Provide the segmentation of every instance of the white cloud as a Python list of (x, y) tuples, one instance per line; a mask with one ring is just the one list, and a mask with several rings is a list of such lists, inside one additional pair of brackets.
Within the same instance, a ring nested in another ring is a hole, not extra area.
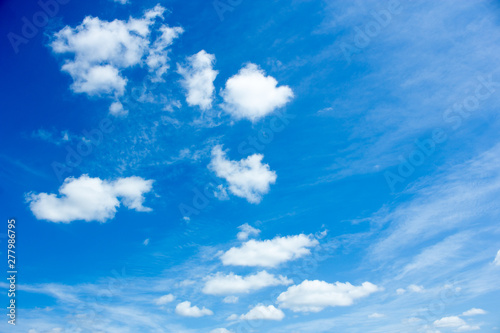
[(288, 290), (280, 294), (277, 299), (281, 307), (290, 309), (296, 312), (300, 311), (307, 312), (318, 312), (329, 306), (349, 306), (353, 304), (355, 300), (365, 297), (381, 289), (368, 281), (359, 286), (354, 286), (349, 283), (343, 283), (337, 282), (333, 284), (317, 280), (312, 281), (306, 280), (300, 284), (289, 287)]
[(217, 328), (215, 329), (210, 331), (210, 333), (232, 333), (234, 332), (225, 328)]
[(412, 284), (408, 286), (408, 290), (413, 292), (420, 293), (424, 291), (424, 287), (422, 286)]
[(498, 266), (500, 266), (500, 250), (499, 250), (496, 255), (495, 259), (494, 260), (494, 264)]
[(434, 321), (434, 326), (441, 328), (454, 328), (458, 331), (465, 331), (478, 330), (481, 328), (478, 326), (471, 326), (466, 323), (463, 319), (457, 316), (451, 316), (447, 317), (444, 317), (438, 320)]
[(184, 67), (179, 64), (177, 66), (177, 72), (184, 77), (181, 83), (187, 91), (186, 100), (189, 106), (197, 105), (203, 110), (209, 109), (212, 105), (212, 101), (215, 88), (213, 83), (219, 72), (212, 68), (215, 61), (215, 56), (203, 50), (192, 56), (188, 57), (188, 64)]
[(90, 95), (111, 95), (118, 97), (124, 95), (127, 79), (122, 75), (121, 70), (145, 63), (159, 78), (164, 74), (168, 66), (167, 49), (183, 30), (179, 27), (173, 28), (163, 25), (159, 29), (160, 35), (152, 45), (150, 40), (152, 28), (158, 18), (162, 18), (165, 8), (158, 5), (152, 9), (146, 11), (142, 18), (130, 18), (126, 21), (116, 19), (110, 22), (94, 17), (87, 16), (81, 24), (74, 28), (67, 26), (55, 34), (51, 44), (54, 53), (66, 55), (66, 60), (61, 69), (73, 77), (72, 88), (74, 92)]
[(249, 63), (238, 72), (238, 73), (227, 80), (225, 88), (221, 93), (224, 100), (222, 105), (223, 109), (237, 119), (246, 118), (252, 121), (256, 121), (288, 103), (294, 96), (292, 90), (287, 86), (276, 87), (278, 83), (276, 79), (270, 76), (266, 76), (264, 71), (254, 64)]
[(145, 239), (143, 242), (143, 243), (145, 246), (149, 245), (150, 239), (148, 238), (149, 239)]
[(225, 303), (230, 304), (234, 304), (238, 302), (239, 298), (240, 297), (234, 296), (228, 296), (223, 299), (224, 304)]
[(267, 273), (266, 271), (262, 271), (255, 274), (243, 277), (232, 273), (225, 275), (218, 273), (216, 275), (209, 277), (203, 289), (203, 293), (207, 294), (216, 295), (243, 293), (247, 293), (264, 288), (269, 286), (288, 285), (294, 282), (281, 275), (277, 277), (275, 275)]
[(398, 288), (396, 291), (397, 294), (400, 295), (404, 294), (406, 291), (404, 288)]
[(191, 306), (191, 304), (188, 300), (184, 302), (180, 303), (176, 306), (175, 311), (178, 314), (182, 316), (191, 317), (200, 317), (209, 315), (213, 315), (212, 311), (204, 307), (201, 309), (196, 306)]
[(246, 199), (251, 203), (259, 203), (263, 195), (269, 192), (270, 188), (270, 184), (274, 184), (276, 180), (277, 176), (275, 171), (271, 171), (269, 165), (262, 163), (263, 155), (259, 154), (254, 154), (246, 158), (239, 161), (227, 160), (226, 153), (222, 150), (222, 146), (218, 145), (212, 149), (212, 159), (209, 168), (216, 173), (219, 178), (224, 178), (228, 183), (229, 191), (235, 195)]
[(367, 317), (372, 318), (382, 318), (386, 316), (383, 314), (377, 313), (373, 313), (371, 314)]
[(469, 310), (464, 312), (462, 315), (465, 316), (471, 316), (484, 314), (488, 313), (485, 310), (477, 308), (473, 308)]
[(240, 316), (240, 319), (247, 320), (274, 320), (278, 321), (282, 320), (285, 316), (284, 312), (272, 305), (266, 306), (262, 305), (258, 305), (253, 308), (247, 313)]
[(109, 110), (110, 114), (114, 115), (115, 116), (124, 116), (128, 114), (128, 110), (124, 110), (122, 103), (118, 101), (115, 101), (110, 105)]
[(300, 258), (311, 253), (308, 248), (316, 246), (319, 241), (303, 234), (298, 235), (282, 237), (275, 237), (274, 239), (261, 241), (251, 240), (243, 243), (241, 247), (233, 247), (222, 255), (221, 258), (224, 265), (249, 266), (275, 267), (280, 264), (288, 261)]
[(255, 228), (251, 226), (247, 223), (244, 224), (239, 226), (238, 229), (242, 230), (237, 234), (237, 239), (241, 241), (244, 241), (248, 239), (250, 235), (251, 236), (257, 236), (260, 232), (260, 230)]
[(169, 51), (168, 47), (172, 45), (174, 40), (178, 38), (184, 31), (182, 27), (173, 27), (163, 26), (158, 30), (162, 33), (156, 40), (150, 49), (146, 61), (150, 72), (155, 73), (156, 77), (152, 81), (163, 81), (162, 77), (167, 71), (170, 67), (168, 63), (169, 59), (168, 55)]
[(118, 208), (122, 202), (127, 208), (145, 212), (152, 210), (143, 206), (144, 199), (144, 194), (150, 192), (152, 188), (153, 180), (145, 180), (139, 177), (118, 178), (117, 180), (111, 181), (102, 180), (99, 178), (92, 178), (87, 175), (83, 175), (78, 178), (66, 178), (63, 184), (59, 189), (59, 196), (55, 194), (41, 193), (37, 194), (29, 193), (26, 197), (30, 205), (31, 210), (37, 219), (46, 220), (53, 222), (59, 222), (68, 223), (76, 220), (97, 221), (104, 222), (115, 217), (117, 206)]
[(175, 300), (175, 296), (171, 294), (167, 294), (167, 295), (162, 296), (158, 298), (155, 300), (155, 304), (160, 305), (164, 305), (171, 302)]
[(125, 4), (129, 3), (129, 1), (127, 0), (113, 0), (113, 1), (124, 5)]

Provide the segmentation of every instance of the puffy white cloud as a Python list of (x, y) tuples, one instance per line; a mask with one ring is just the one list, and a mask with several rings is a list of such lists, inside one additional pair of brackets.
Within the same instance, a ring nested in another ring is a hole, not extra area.
[(434, 326), (438, 327), (439, 328), (453, 328), (457, 330), (455, 331), (467, 331), (478, 330), (481, 328), (478, 326), (471, 326), (466, 323), (463, 319), (457, 316), (451, 316), (447, 317), (444, 317), (438, 320), (434, 321)]
[(234, 332), (225, 328), (217, 328), (215, 329), (210, 331), (210, 333), (232, 333)]
[(494, 260), (494, 264), (498, 266), (500, 266), (500, 250), (499, 250), (496, 255), (495, 259)]
[(179, 27), (172, 28), (165, 25), (161, 26), (159, 30), (161, 34), (151, 46), (151, 28), (162, 15), (165, 10), (162, 6), (158, 5), (152, 9), (146, 11), (142, 18), (130, 18), (126, 21), (116, 19), (111, 22), (88, 16), (75, 28), (67, 26), (55, 34), (51, 43), (52, 50), (58, 54), (63, 54), (68, 57), (61, 69), (66, 72), (73, 78), (72, 90), (77, 93), (85, 93), (89, 95), (109, 95), (120, 96), (124, 94), (127, 79), (122, 76), (121, 70), (145, 63), (159, 77), (164, 74), (168, 66), (168, 48), (183, 30)]
[(184, 77), (181, 83), (187, 91), (186, 100), (189, 106), (193, 106), (197, 105), (203, 110), (209, 109), (211, 107), (215, 88), (213, 83), (218, 73), (213, 67), (215, 60), (215, 56), (206, 52), (205, 50), (202, 50), (194, 55), (187, 58), (188, 62), (187, 66), (177, 65), (177, 72)]
[(195, 306), (191, 306), (191, 302), (187, 301), (180, 303), (176, 306), (175, 311), (178, 314), (182, 316), (191, 317), (200, 317), (209, 315), (213, 315), (212, 311), (204, 307), (201, 310), (199, 307)]
[(289, 287), (288, 290), (280, 294), (277, 299), (281, 307), (290, 309), (296, 312), (300, 311), (307, 312), (318, 312), (322, 310), (326, 307), (335, 306), (349, 306), (353, 304), (355, 300), (368, 296), (373, 293), (381, 289), (368, 281), (359, 286), (354, 286), (348, 282), (344, 283), (338, 282), (331, 284), (324, 281), (314, 280), (315, 281), (305, 280), (300, 284)]
[(225, 303), (230, 304), (234, 304), (238, 302), (239, 298), (240, 297), (234, 296), (228, 296), (223, 299), (224, 304)]
[(171, 294), (167, 294), (160, 297), (155, 300), (155, 304), (160, 305), (164, 305), (171, 302), (175, 300), (175, 296)]
[(110, 114), (114, 115), (115, 116), (124, 116), (128, 114), (128, 110), (124, 110), (122, 103), (118, 101), (115, 101), (110, 105), (109, 110)]
[(244, 241), (248, 239), (250, 235), (251, 236), (257, 236), (260, 232), (260, 230), (255, 228), (251, 226), (247, 223), (246, 223), (242, 225), (237, 228), (241, 230), (237, 235), (237, 239), (241, 241)]
[(486, 314), (487, 312), (485, 310), (477, 308), (473, 308), (469, 310), (464, 312), (462, 315), (465, 316), (470, 316)]
[(232, 273), (225, 275), (218, 273), (216, 275), (209, 277), (203, 289), (204, 294), (220, 295), (242, 293), (247, 293), (264, 288), (269, 286), (288, 285), (294, 282), (280, 275), (278, 277), (265, 271), (262, 271), (255, 274), (243, 277)]
[(400, 295), (404, 294), (406, 291), (404, 288), (398, 288), (396, 291), (397, 294)]
[(129, 3), (129, 1), (127, 0), (114, 0), (112, 1), (117, 2), (124, 5), (125, 4)]
[(274, 239), (261, 241), (251, 240), (243, 243), (241, 247), (234, 247), (222, 254), (221, 259), (224, 265), (249, 266), (253, 266), (274, 267), (282, 263), (302, 257), (311, 253), (309, 248), (317, 245), (318, 241), (312, 237), (301, 234), (300, 235), (281, 237), (275, 237)]
[(245, 320), (274, 320), (278, 321), (282, 320), (285, 316), (284, 312), (272, 305), (266, 306), (262, 305), (258, 305), (253, 308), (247, 313), (240, 316), (239, 318)]
[(99, 178), (92, 178), (87, 175), (83, 175), (78, 178), (66, 178), (63, 184), (59, 189), (59, 196), (55, 194), (41, 193), (37, 194), (31, 193), (27, 194), (26, 198), (30, 205), (31, 210), (37, 219), (46, 220), (53, 222), (59, 222), (68, 223), (76, 220), (97, 221), (103, 222), (114, 217), (118, 206), (119, 207), (122, 202), (127, 208), (145, 212), (152, 210), (143, 206), (144, 199), (144, 194), (150, 192), (152, 188), (153, 180), (145, 180), (139, 177), (118, 178), (117, 180), (111, 181), (102, 180)]
[(216, 173), (217, 177), (227, 180), (229, 191), (235, 195), (244, 198), (251, 203), (259, 203), (263, 195), (269, 192), (270, 188), (270, 184), (274, 184), (277, 177), (275, 171), (271, 171), (269, 165), (262, 163), (263, 155), (259, 154), (254, 154), (246, 158), (239, 161), (230, 160), (226, 157), (226, 153), (222, 150), (222, 146), (218, 145), (212, 149), (212, 159), (209, 168)]
[(224, 100), (222, 105), (223, 109), (237, 119), (246, 118), (253, 122), (269, 114), (278, 108), (282, 107), (290, 101), (294, 96), (291, 88), (287, 86), (277, 86), (278, 83), (276, 79), (270, 76), (266, 76), (264, 71), (254, 64), (249, 63), (238, 72), (238, 73), (227, 80), (225, 88), (221, 93)]

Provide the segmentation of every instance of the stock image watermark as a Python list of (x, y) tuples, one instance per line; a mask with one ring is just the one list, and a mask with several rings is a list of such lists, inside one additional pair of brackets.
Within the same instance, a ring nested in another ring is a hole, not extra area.
[[(386, 171), (384, 175), (387, 184), (392, 192), (396, 192), (396, 186), (407, 182), (417, 169), (425, 163), (427, 159), (437, 151), (437, 147), (447, 141), (451, 135), (441, 128), (435, 128), (432, 132), (430, 138), (415, 141), (415, 148), (406, 156), (399, 156), (400, 162), (395, 171)], [(463, 98), (463, 99), (444, 111), (442, 115), (442, 119), (446, 124), (451, 125), (452, 132), (458, 130), (469, 117), (479, 109), (480, 105), (494, 94), (500, 86), (500, 82), (493, 81), (492, 74), (485, 76), (478, 76), (476, 85), (472, 93)]]
[(224, 21), (225, 16), (224, 18), (225, 13), (229, 12), (233, 12), (237, 6), (241, 4), (243, 0), (214, 0), (212, 4), (214, 9), (218, 16), (220, 20), (220, 21)]
[(7, 265), (8, 269), (7, 271), (8, 290), (8, 294), (7, 294), (9, 301), (7, 317), (8, 317), (8, 323), (11, 325), (16, 325), (16, 287), (17, 277), (16, 254), (16, 219), (8, 219), (7, 232), (8, 239), (7, 244)]
[(29, 18), (25, 16), (21, 17), (22, 25), (17, 32), (10, 31), (7, 35), (10, 44), (16, 54), (19, 53), (21, 45), (29, 43), (30, 40), (37, 36), (41, 29), (47, 25), (50, 19), (56, 16), (60, 10), (60, 5), (64, 5), (70, 2), (70, 0), (41, 0), (37, 2), (40, 10), (36, 12)]
[(383, 30), (388, 27), (395, 17), (401, 13), (403, 8), (401, 2), (398, 0), (391, 0), (386, 8), (380, 10), (372, 11), (370, 20), (361, 27), (355, 27), (354, 30), (355, 33), (351, 42), (342, 41), (339, 45), (340, 50), (349, 64), (351, 63), (353, 56), (357, 54), (370, 45), (375, 38), (380, 35)]

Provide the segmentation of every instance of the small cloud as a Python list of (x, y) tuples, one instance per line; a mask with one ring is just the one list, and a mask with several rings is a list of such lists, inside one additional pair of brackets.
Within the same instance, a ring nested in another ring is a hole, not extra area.
[(500, 266), (500, 249), (497, 253), (493, 263), (497, 266)]
[(150, 239), (149, 238), (147, 239), (145, 239), (143, 243), (146, 247), (149, 243), (150, 241)]
[(225, 328), (217, 328), (215, 329), (210, 331), (210, 333), (233, 333), (233, 331), (231, 330), (229, 330)]
[(253, 308), (247, 313), (240, 316), (240, 319), (245, 320), (273, 320), (278, 321), (282, 320), (285, 316), (284, 312), (272, 305), (266, 306), (262, 305), (258, 305)]
[(222, 108), (236, 119), (246, 118), (254, 122), (261, 118), (286, 105), (294, 96), (291, 88), (287, 86), (278, 86), (277, 80), (270, 76), (266, 76), (264, 71), (254, 64), (249, 63), (238, 72), (238, 73), (227, 80), (225, 88), (221, 93), (224, 100)]
[(198, 317), (214, 315), (212, 311), (204, 307), (200, 309), (199, 307), (195, 306), (191, 306), (191, 302), (187, 301), (180, 303), (176, 306), (175, 311), (178, 315), (189, 317)]
[(162, 296), (155, 300), (155, 304), (160, 305), (164, 305), (171, 302), (175, 300), (175, 296), (171, 294), (167, 294), (167, 295)]
[(382, 318), (386, 316), (383, 314), (377, 313), (373, 313), (367, 317), (372, 318)]
[(465, 316), (470, 316), (486, 314), (487, 312), (485, 310), (477, 308), (473, 308), (469, 310), (464, 312), (462, 315)]
[(223, 299), (224, 304), (225, 303), (230, 304), (234, 304), (238, 302), (239, 298), (240, 297), (234, 296), (228, 296)]
[(397, 294), (400, 295), (404, 294), (406, 291), (404, 288), (398, 288), (396, 291)]
[(212, 158), (208, 167), (220, 178), (225, 179), (228, 184), (228, 188), (231, 193), (239, 197), (244, 198), (249, 202), (256, 204), (260, 202), (264, 194), (268, 193), (270, 189), (270, 185), (275, 183), (277, 177), (276, 172), (271, 170), (268, 164), (263, 164), (261, 160), (265, 157), (260, 154), (254, 154), (238, 161), (228, 159), (225, 151), (223, 151), (221, 145), (217, 145), (212, 150)]
[(251, 226), (247, 223), (246, 223), (242, 225), (237, 228), (241, 230), (237, 235), (237, 239), (241, 241), (244, 241), (248, 239), (250, 235), (251, 236), (257, 236), (260, 232), (260, 230), (255, 228)]
[(424, 287), (423, 286), (419, 286), (413, 284), (408, 286), (408, 290), (413, 292), (420, 293), (424, 291)]
[(114, 101), (110, 106), (109, 109), (110, 114), (114, 116), (125, 116), (129, 113), (128, 112), (127, 110), (124, 110), (122, 103), (118, 101)]

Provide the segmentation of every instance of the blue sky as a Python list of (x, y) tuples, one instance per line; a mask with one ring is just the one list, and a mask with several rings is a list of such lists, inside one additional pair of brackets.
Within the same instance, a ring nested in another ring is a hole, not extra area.
[[(216, 1), (60, 1), (23, 2), (7, 0), (0, 2), (1, 56), (0, 105), (1, 112), (0, 191), (4, 219), (17, 218), (18, 320), (15, 327), (1, 320), (0, 331), (37, 333), (86, 332), (209, 332), (497, 332), (500, 327), (498, 308), (500, 268), (500, 170), (500, 143), (498, 111), (500, 96), (500, 6), (494, 1)], [(6, 254), (6, 223), (0, 233), (1, 253)]]

